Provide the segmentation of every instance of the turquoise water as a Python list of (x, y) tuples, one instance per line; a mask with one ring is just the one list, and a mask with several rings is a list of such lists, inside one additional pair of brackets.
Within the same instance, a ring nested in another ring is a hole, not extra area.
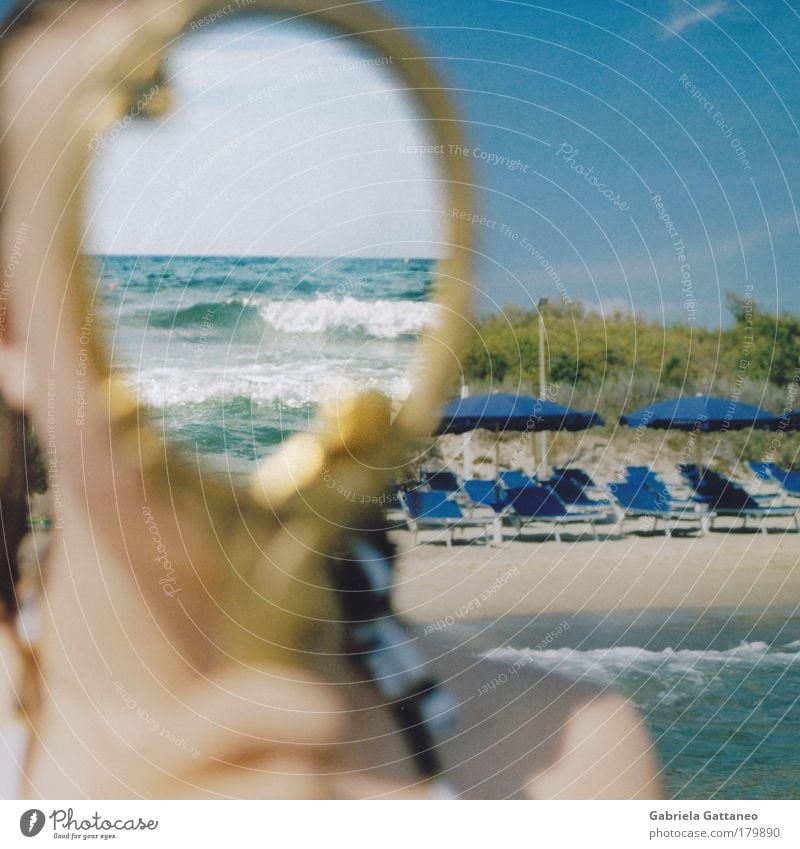
[[(765, 613), (724, 611), (680, 612), (616, 613), (607, 615), (553, 616), (458, 624), (458, 633), (476, 652), (488, 652), (511, 664), (530, 663), (624, 693), (642, 713), (659, 752), (667, 795), (677, 799), (800, 798), (800, 612)], [(544, 651), (531, 649), (547, 640), (548, 634), (559, 634)]]
[(272, 451), (288, 434), (307, 429), (317, 403), (326, 391), (375, 387), (398, 399), (407, 395), (415, 339), (435, 318), (431, 303), (432, 260), (115, 256), (92, 258), (97, 270), (97, 297), (114, 365), (120, 367), (171, 437), (189, 451), (219, 457), (244, 467)]

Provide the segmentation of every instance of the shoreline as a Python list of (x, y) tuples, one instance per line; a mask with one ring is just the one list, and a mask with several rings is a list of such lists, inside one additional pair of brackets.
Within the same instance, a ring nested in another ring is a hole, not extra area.
[(408, 531), (392, 531), (392, 538), (398, 546), (397, 574), (394, 597), (398, 612), (421, 624), (449, 618), (456, 620), (491, 619), (548, 614), (606, 613), (616, 611), (683, 610), (711, 610), (722, 609), (760, 611), (800, 608), (800, 534), (780, 532), (779, 522), (766, 534), (747, 532), (713, 532), (706, 536), (630, 535), (622, 539), (565, 538), (561, 544), (553, 541), (506, 541), (502, 547), (457, 543), (452, 548), (424, 542), (414, 548)]

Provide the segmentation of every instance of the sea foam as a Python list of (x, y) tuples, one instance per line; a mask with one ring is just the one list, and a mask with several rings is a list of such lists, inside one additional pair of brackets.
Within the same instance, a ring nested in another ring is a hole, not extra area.
[(240, 365), (216, 368), (205, 365), (190, 370), (184, 366), (148, 368), (127, 376), (127, 382), (144, 403), (157, 407), (164, 407), (201, 404), (212, 401), (222, 402), (244, 397), (257, 404), (277, 404), (286, 409), (300, 409), (314, 404), (319, 400), (324, 387), (336, 387), (340, 397), (365, 388), (374, 388), (393, 398), (403, 400), (410, 392), (411, 380), (406, 368), (388, 367), (380, 363), (372, 370), (362, 366), (357, 383), (347, 376), (352, 365), (350, 361), (316, 358), (303, 362), (292, 362), (290, 369), (285, 363)]
[(763, 666), (768, 664), (780, 667), (800, 662), (800, 641), (774, 650), (766, 642), (752, 641), (725, 650), (665, 649), (658, 651), (632, 646), (624, 646), (585, 650), (566, 648), (538, 651), (530, 649), (500, 648), (488, 652), (485, 656), (508, 665), (523, 665), (528, 663), (573, 677), (585, 676), (610, 682), (618, 674), (632, 671), (650, 674), (668, 672), (687, 675), (700, 683), (724, 666)]
[(369, 336), (384, 338), (395, 338), (399, 336), (416, 335), (436, 322), (437, 310), (434, 304), (414, 301), (372, 300), (358, 300), (349, 296), (339, 299), (321, 295), (317, 299), (302, 301), (265, 301), (258, 305), (260, 315), (268, 325), (283, 333), (319, 334), (337, 330), (360, 331)]
[(252, 326), (253, 321), (261, 323), (264, 332), (278, 332), (282, 334), (327, 335), (332, 333), (358, 335), (383, 339), (415, 336), (437, 322), (438, 307), (430, 302), (407, 300), (359, 300), (349, 296), (342, 298), (320, 295), (313, 299), (269, 299), (259, 296), (237, 297), (215, 301), (204, 300), (142, 311), (127, 318), (127, 322), (156, 329), (174, 331), (192, 331), (203, 337), (211, 335), (224, 336), (235, 328), (242, 329)]

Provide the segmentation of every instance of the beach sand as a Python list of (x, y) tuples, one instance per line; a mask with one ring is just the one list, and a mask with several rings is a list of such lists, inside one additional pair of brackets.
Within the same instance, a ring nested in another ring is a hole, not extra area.
[[(458, 542), (449, 550), (433, 530), (422, 533), (416, 549), (408, 531), (391, 532), (399, 551), (395, 605), (414, 621), (433, 623), (452, 616), (455, 620), (566, 613), (720, 608), (762, 610), (800, 605), (800, 538), (788, 518), (769, 519), (766, 534), (740, 529), (741, 521), (722, 518), (706, 537), (680, 530), (670, 538), (661, 533), (642, 533), (643, 521), (626, 523), (626, 535), (613, 538), (614, 525), (598, 525), (598, 542), (580, 525), (565, 527), (561, 543), (547, 537), (547, 525), (531, 525), (517, 542), (512, 528), (504, 528), (505, 543), (497, 548)], [(583, 467), (599, 482), (619, 480), (626, 464), (646, 464), (661, 475), (678, 497), (690, 497), (675, 465), (687, 459), (678, 448), (668, 446), (669, 431), (637, 432), (634, 445), (625, 429), (611, 438), (606, 432), (588, 431), (578, 434), (548, 435), (550, 463)], [(521, 466), (528, 473), (534, 472), (530, 435), (506, 434), (501, 439), (501, 468)], [(485, 479), (494, 476), (494, 434), (476, 430), (471, 436), (476, 467)], [(441, 438), (437, 444), (443, 467), (462, 470), (464, 439), (460, 435)], [(723, 454), (732, 446), (709, 433), (706, 446), (710, 455)], [(755, 482), (742, 461), (736, 467), (743, 486), (752, 487)], [(475, 532), (464, 530), (465, 539)], [(787, 504), (800, 506), (793, 498)]]
[(521, 542), (512, 539), (513, 531), (505, 528), (506, 541), (502, 547), (493, 548), (477, 542), (446, 547), (443, 541), (431, 543), (437, 532), (425, 532), (416, 548), (408, 531), (394, 531), (392, 536), (399, 549), (395, 604), (406, 616), (420, 622), (455, 621), (471, 618), (491, 618), (549, 613), (602, 612), (616, 610), (739, 608), (763, 610), (800, 604), (800, 534), (783, 532), (787, 520), (770, 520), (768, 534), (745, 531), (714, 531), (703, 537), (694, 534), (675, 536), (630, 534), (621, 539), (603, 538), (612, 528), (599, 527), (600, 541), (594, 541), (589, 534), (565, 533), (561, 543), (544, 539), (542, 528), (531, 527)]

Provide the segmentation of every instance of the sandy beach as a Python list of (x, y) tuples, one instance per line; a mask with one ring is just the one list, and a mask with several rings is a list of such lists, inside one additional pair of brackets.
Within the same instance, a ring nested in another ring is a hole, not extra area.
[(545, 539), (539, 529), (532, 528), (522, 541), (511, 540), (512, 530), (506, 529), (506, 543), (497, 549), (477, 542), (446, 547), (444, 542), (423, 542), (436, 536), (429, 531), (416, 548), (408, 531), (395, 531), (392, 535), (399, 548), (396, 605), (409, 617), (420, 622), (434, 622), (451, 617), (455, 620), (553, 613), (601, 612), (615, 610), (739, 608), (746, 609), (790, 608), (800, 603), (800, 534), (781, 532), (787, 522), (775, 519), (767, 535), (750, 531), (713, 532), (705, 536), (629, 535), (621, 539), (604, 538), (604, 528), (597, 543), (588, 535), (566, 533), (561, 543)]

